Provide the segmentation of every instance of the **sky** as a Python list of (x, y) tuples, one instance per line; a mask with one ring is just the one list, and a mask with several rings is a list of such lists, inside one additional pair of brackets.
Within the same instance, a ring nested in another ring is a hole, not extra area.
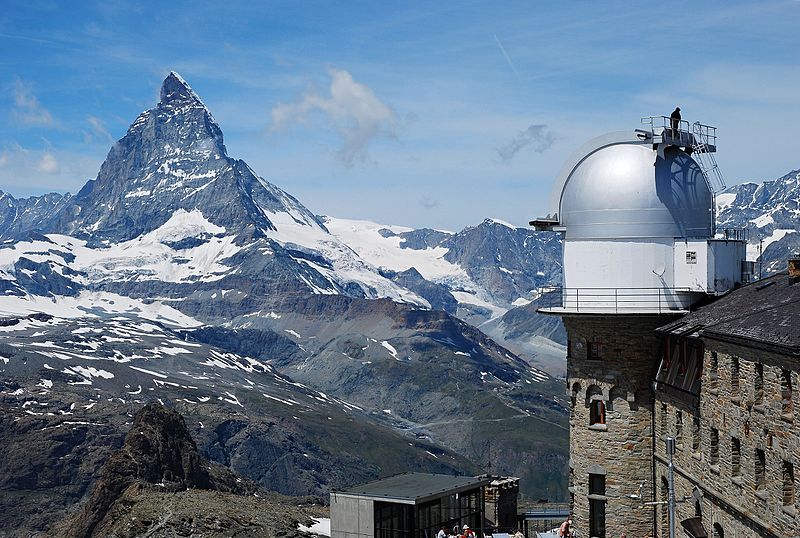
[(800, 32), (800, 1), (720, 2), (358, 1), (210, 2), (64, 2), (28, 0), (4, 2), (0, 26), (0, 189), (19, 198), (49, 192), (77, 192), (87, 180), (94, 178), (111, 145), (122, 136), (139, 113), (156, 105), (161, 82), (171, 70), (180, 73), (201, 97), (223, 129), (229, 156), (245, 159), (258, 174), (292, 194), (317, 214), (410, 226), (457, 230), (490, 217), (520, 225), (549, 212), (550, 191), (563, 163), (586, 140), (609, 131), (636, 129), (642, 116), (667, 115), (680, 105), (684, 119), (718, 126), (718, 160), (727, 184), (774, 179), (800, 167), (794, 131), (800, 123)]

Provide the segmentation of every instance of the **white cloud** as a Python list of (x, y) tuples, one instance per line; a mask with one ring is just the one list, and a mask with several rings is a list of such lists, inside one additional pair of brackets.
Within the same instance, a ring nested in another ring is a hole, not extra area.
[(102, 120), (94, 116), (88, 116), (87, 121), (92, 129), (90, 133), (86, 133), (86, 141), (91, 142), (95, 139), (99, 139), (100, 141), (113, 143), (113, 137), (106, 128)]
[(285, 129), (291, 122), (308, 123), (313, 112), (321, 112), (329, 125), (337, 131), (342, 140), (342, 146), (337, 153), (345, 166), (352, 167), (356, 161), (369, 161), (368, 146), (374, 140), (380, 138), (395, 138), (398, 125), (398, 119), (393, 109), (381, 101), (368, 86), (354, 81), (349, 72), (330, 68), (328, 72), (331, 78), (329, 95), (320, 95), (312, 90), (307, 90), (293, 103), (278, 104), (271, 110), (272, 129)]
[(510, 161), (519, 151), (528, 146), (537, 153), (541, 153), (551, 147), (555, 140), (554, 134), (548, 129), (547, 125), (541, 124), (532, 124), (526, 129), (518, 133), (511, 141), (496, 149), (498, 155), (503, 162)]
[(13, 87), (14, 105), (12, 112), (15, 119), (26, 125), (34, 125), (47, 127), (51, 127), (55, 126), (55, 121), (50, 112), (41, 105), (37, 97), (33, 94), (30, 86), (19, 79), (15, 79)]
[(11, 193), (16, 196), (38, 195), (44, 192), (65, 191), (77, 192), (88, 178), (94, 177), (103, 158), (102, 152), (95, 155), (59, 150), (48, 146), (38, 149), (28, 148), (15, 143), (4, 147), (0, 146), (0, 190)]
[(45, 152), (39, 160), (36, 165), (35, 169), (39, 172), (47, 174), (57, 174), (60, 172), (61, 168), (59, 163), (53, 154), (49, 152)]

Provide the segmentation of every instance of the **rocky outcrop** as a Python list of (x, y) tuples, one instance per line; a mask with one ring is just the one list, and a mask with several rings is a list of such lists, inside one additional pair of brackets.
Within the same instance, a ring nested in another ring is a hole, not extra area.
[(210, 485), (209, 471), (199, 456), (196, 445), (189, 434), (183, 419), (177, 412), (169, 410), (155, 402), (145, 406), (136, 416), (122, 448), (113, 455), (102, 468), (101, 477), (95, 486), (88, 502), (68, 527), (68, 533), (73, 536), (93, 536), (95, 527), (105, 518), (110, 508), (134, 482), (163, 483), (164, 487), (174, 491), (196, 488), (208, 489)]
[[(281, 513), (287, 508), (285, 504), (272, 502), (272, 514), (258, 497), (270, 496), (251, 481), (237, 477), (229, 470), (202, 459), (181, 415), (157, 403), (149, 403), (138, 412), (122, 447), (107, 460), (89, 498), (77, 514), (54, 532), (58, 535), (71, 537), (200, 535), (207, 536), (268, 536), (280, 531), (285, 536), (295, 529), (299, 516), (306, 523), (309, 515), (295, 509), (290, 515)], [(266, 526), (270, 522), (272, 533)]]

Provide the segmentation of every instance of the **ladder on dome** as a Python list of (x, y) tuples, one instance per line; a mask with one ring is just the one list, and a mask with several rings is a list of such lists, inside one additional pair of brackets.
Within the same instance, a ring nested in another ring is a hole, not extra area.
[(725, 189), (726, 186), (719, 167), (713, 154), (715, 150), (716, 142), (716, 128), (695, 122), (692, 126), (692, 132), (693, 136), (691, 142), (692, 154), (705, 176), (710, 190), (715, 195)]

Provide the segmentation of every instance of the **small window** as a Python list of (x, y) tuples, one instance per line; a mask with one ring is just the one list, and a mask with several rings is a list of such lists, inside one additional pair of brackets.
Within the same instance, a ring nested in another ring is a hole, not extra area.
[[(590, 536), (598, 538), (606, 538), (605, 519), (605, 500), (601, 498), (590, 498), (589, 505), (589, 532)], [(605, 475), (599, 474), (589, 474), (589, 495), (605, 496)]]
[(694, 452), (698, 452), (700, 448), (701, 438), (701, 428), (700, 417), (696, 416), (693, 417), (692, 434), (692, 448)]
[(712, 538), (725, 538), (725, 536), (723, 528), (718, 522), (713, 525), (713, 529)]
[(710, 432), (710, 436), (709, 443), (710, 447), (709, 452), (709, 465), (719, 465), (719, 433), (718, 429), (712, 428)]
[(717, 393), (719, 389), (719, 361), (718, 357), (717, 352), (713, 351), (709, 355), (709, 370), (707, 378), (708, 380), (708, 387), (711, 392)]
[(755, 367), (754, 390), (754, 404), (762, 404), (764, 399), (764, 375), (763, 364), (756, 364)]
[(760, 449), (756, 449), (755, 454), (755, 487), (757, 491), (764, 490), (766, 486), (765, 466), (765, 451)]
[(598, 360), (602, 358), (602, 346), (600, 342), (589, 342), (588, 358), (591, 360)]
[(667, 428), (668, 408), (666, 403), (662, 403), (661, 408), (660, 427), (662, 436), (667, 434)]
[(736, 395), (738, 395), (739, 388), (740, 374), (740, 365), (738, 357), (731, 357), (731, 380), (730, 378), (732, 392)]
[(793, 410), (792, 399), (792, 394), (793, 390), (792, 383), (791, 371), (784, 369), (781, 372), (781, 388), (782, 410), (783, 414), (791, 414)]
[(741, 441), (737, 438), (731, 438), (731, 473), (732, 477), (741, 477)]
[(697, 255), (696, 251), (686, 251), (686, 264), (697, 264)]
[(675, 435), (676, 439), (676, 445), (680, 445), (682, 443), (683, 425), (683, 415), (682, 411), (677, 411), (676, 414)]
[(598, 495), (605, 496), (605, 475), (601, 474), (589, 474), (589, 495)]
[(606, 424), (606, 420), (605, 405), (602, 400), (594, 400), (590, 402), (590, 425), (594, 425), (598, 424), (602, 425)]
[(794, 479), (793, 464), (787, 461), (783, 461), (783, 506), (792, 506), (794, 503), (795, 492)]

